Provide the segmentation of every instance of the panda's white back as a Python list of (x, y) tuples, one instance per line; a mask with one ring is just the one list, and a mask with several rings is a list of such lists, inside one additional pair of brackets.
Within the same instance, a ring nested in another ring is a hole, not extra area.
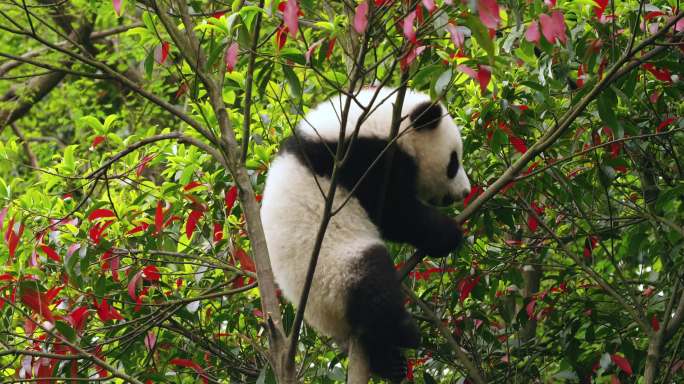
[[(285, 153), (278, 156), (271, 165), (262, 200), (262, 220), (271, 262), (276, 281), (286, 298), (296, 305), (300, 298), (316, 237), (320, 224), (325, 202), (312, 173), (292, 154)], [(349, 267), (362, 255), (364, 250), (375, 244), (382, 244), (382, 240), (376, 227), (370, 220), (356, 198), (352, 197), (340, 211), (331, 220), (325, 235), (306, 309), (306, 321), (322, 333), (339, 341), (346, 341), (350, 330), (344, 319), (345, 302), (342, 293), (356, 280), (357, 274)], [(350, 194), (344, 188), (338, 187), (334, 206), (338, 207)], [(327, 193), (331, 181), (327, 177), (316, 176), (320, 187)]]

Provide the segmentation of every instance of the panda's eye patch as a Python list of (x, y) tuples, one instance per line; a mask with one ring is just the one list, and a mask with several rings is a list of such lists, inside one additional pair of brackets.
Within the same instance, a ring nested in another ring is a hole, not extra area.
[(459, 164), (458, 155), (456, 151), (452, 151), (450, 156), (450, 160), (447, 167), (447, 177), (451, 179), (455, 177), (459, 169)]

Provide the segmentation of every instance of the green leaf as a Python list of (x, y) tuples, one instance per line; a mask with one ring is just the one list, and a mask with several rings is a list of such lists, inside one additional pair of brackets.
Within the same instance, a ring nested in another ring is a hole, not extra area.
[(300, 82), (297, 76), (292, 69), (292, 68), (286, 65), (282, 65), (283, 71), (288, 84), (291, 96), (296, 99), (301, 97), (302, 93), (302, 90)]
[(68, 340), (72, 342), (76, 340), (76, 333), (70, 325), (60, 320), (59, 320), (55, 322), (55, 326), (59, 333), (63, 336)]
[(488, 53), (489, 59), (490, 64), (494, 65), (494, 55), (495, 57), (494, 48), (494, 44), (492, 40), (489, 36), (488, 30), (476, 16), (470, 15), (466, 20), (466, 25), (471, 29), (472, 35), (480, 46)]
[(606, 89), (599, 97), (597, 101), (597, 106), (599, 114), (604, 124), (613, 129), (616, 130), (620, 127), (615, 113), (616, 103), (617, 105), (615, 93), (611, 89)]

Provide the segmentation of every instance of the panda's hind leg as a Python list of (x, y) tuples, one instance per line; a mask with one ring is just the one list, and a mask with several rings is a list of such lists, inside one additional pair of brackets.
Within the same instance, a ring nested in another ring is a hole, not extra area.
[(403, 348), (417, 348), (420, 343), (420, 333), (414, 321), (404, 307), (400, 283), (388, 252), (384, 246), (379, 244), (368, 248), (351, 272), (359, 278), (350, 288), (347, 306), (347, 317), (354, 337), (358, 338), (368, 357), (371, 371), (379, 376), (398, 382), (405, 377), (407, 368), (406, 360), (401, 350)]

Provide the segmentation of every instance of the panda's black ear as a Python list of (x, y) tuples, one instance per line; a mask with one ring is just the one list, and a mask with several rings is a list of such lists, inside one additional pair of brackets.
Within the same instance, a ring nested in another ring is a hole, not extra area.
[(426, 101), (416, 106), (410, 114), (410, 117), (412, 125), (416, 130), (430, 130), (436, 128), (442, 118), (442, 107), (438, 104), (434, 103), (430, 101)]

